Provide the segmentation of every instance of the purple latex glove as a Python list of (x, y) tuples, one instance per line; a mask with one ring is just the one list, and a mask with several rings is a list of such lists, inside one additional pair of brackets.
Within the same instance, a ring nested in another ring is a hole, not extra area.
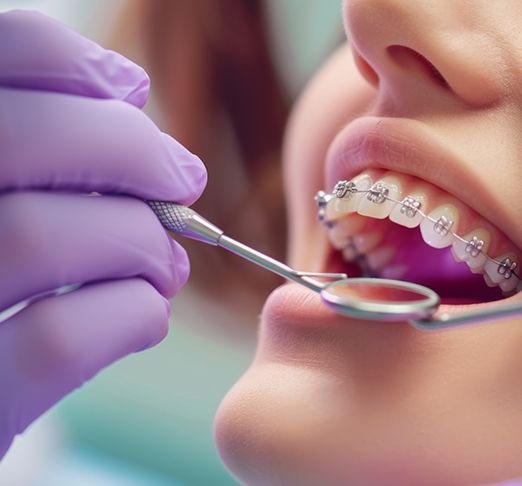
[[(149, 82), (145, 71), (120, 55), (106, 50), (51, 19), (34, 12), (14, 11), (0, 16), (0, 312), (33, 295), (75, 283), (86, 284), (72, 293), (39, 300), (0, 325), (0, 458), (6, 452), (13, 438), (56, 402), (115, 360), (158, 343), (168, 331), (169, 299), (187, 281), (189, 266), (185, 251), (168, 237), (154, 214), (141, 199), (164, 199), (191, 205), (200, 195), (206, 182), (206, 172), (200, 160), (167, 135), (163, 134), (140, 109), (147, 99)], [(104, 194), (92, 197), (91, 192)]]

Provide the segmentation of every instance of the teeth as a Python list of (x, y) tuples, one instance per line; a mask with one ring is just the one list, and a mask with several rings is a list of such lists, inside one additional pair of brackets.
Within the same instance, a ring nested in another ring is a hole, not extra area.
[(405, 275), (408, 269), (409, 268), (405, 265), (395, 265), (382, 269), (381, 274), (383, 278), (394, 279), (398, 279), (398, 280), (402, 279)]
[(349, 242), (351, 236), (360, 232), (365, 224), (365, 220), (357, 215), (350, 215), (341, 219), (337, 219), (334, 225), (329, 230), (329, 237), (332, 244), (336, 249), (343, 249)]
[(396, 205), (390, 213), (390, 220), (400, 225), (410, 228), (416, 227), (423, 221), (423, 214), (419, 211), (424, 211), (426, 204), (426, 195), (421, 192), (413, 192), (401, 200), (401, 203)]
[(342, 253), (345, 260), (345, 261), (350, 262), (354, 261), (359, 254), (354, 244), (353, 245), (353, 241), (350, 237), (350, 240), (347, 245), (343, 248)]
[(331, 243), (333, 247), (337, 249), (342, 249), (349, 243), (350, 235), (341, 231), (335, 225), (329, 232), (329, 238)]
[(484, 273), (483, 278), (484, 276), (484, 280), (487, 286), (493, 288), (491, 287), (496, 287), (497, 285), (496, 283), (492, 281), (488, 275), (489, 274)]
[(374, 250), (367, 255), (367, 261), (369, 265), (374, 271), (378, 271), (382, 270), (385, 266), (389, 264), (393, 258), (395, 254), (395, 249), (390, 246), (384, 246)]
[(456, 231), (458, 223), (458, 211), (452, 204), (447, 204), (438, 207), (429, 213), (427, 218), (422, 221), (420, 225), (421, 233), (425, 242), (429, 245), (435, 248), (444, 248), (449, 246), (453, 243), (455, 239), (452, 233)]
[(342, 217), (351, 212), (349, 210), (349, 206), (350, 200), (347, 198), (339, 198), (335, 197), (329, 201), (326, 207), (326, 216), (327, 220), (334, 221)]
[[(386, 176), (374, 183), (359, 204), (357, 211), (360, 215), (367, 216), (377, 219), (384, 219), (388, 217), (394, 207), (397, 203), (395, 201), (401, 199), (401, 185), (398, 179), (393, 176)], [(386, 198), (390, 198), (394, 200), (392, 201)]]
[[(522, 280), (517, 277), (520, 273), (517, 255), (511, 252), (491, 260), (487, 255), (493, 237), (487, 229), (480, 227), (468, 233), (463, 237), (456, 237), (459, 221), (459, 212), (453, 204), (444, 204), (435, 208), (425, 217), (430, 191), (426, 192), (418, 186), (415, 190), (403, 195), (401, 180), (397, 176), (389, 175), (376, 179), (374, 174), (365, 173), (356, 177), (351, 181), (342, 181), (337, 184), (325, 209), (329, 238), (334, 248), (341, 250), (345, 261), (356, 261), (361, 267), (364, 274), (375, 274), (385, 278), (402, 279), (408, 271), (407, 265), (391, 264), (397, 250), (392, 246), (378, 247), (386, 236), (381, 232), (371, 232), (365, 217), (377, 219), (389, 219), (399, 225), (410, 228), (419, 226), (424, 241), (431, 247), (441, 249), (451, 246), (451, 252), (456, 261), (465, 262), (473, 273), (482, 273), (485, 283), (490, 287), (498, 287), (507, 295), (522, 291)], [(353, 184), (355, 184), (357, 192), (353, 192)]]
[[(504, 292), (508, 292), (514, 289), (517, 285), (519, 283), (517, 278), (513, 271), (518, 269), (516, 257), (514, 254), (511, 253), (495, 258), (496, 261), (487, 260), (487, 261), (484, 267), (485, 272), (484, 277), (485, 281), (489, 286), (489, 282), (498, 285)], [(501, 262), (500, 266), (497, 262)]]
[[(349, 213), (356, 212), (361, 200), (367, 195), (364, 193), (352, 193), (348, 192), (343, 198), (334, 197), (327, 205), (326, 210), (326, 216), (328, 220), (335, 220)], [(356, 185), (358, 191), (366, 191), (373, 185), (373, 181), (369, 174), (361, 174), (352, 180)]]
[(355, 247), (359, 253), (367, 253), (371, 251), (377, 247), (382, 240), (384, 235), (381, 233), (361, 233), (353, 236), (353, 243)]
[(500, 282), (499, 286), (503, 292), (507, 293), (512, 291), (516, 288), (518, 280), (514, 275), (513, 277), (512, 277), (501, 282)]
[(491, 239), (490, 233), (486, 229), (480, 228), (466, 234), (463, 239), (467, 241), (465, 242), (456, 238), (452, 246), (452, 254), (457, 261), (465, 261), (474, 273), (482, 272), (487, 260), (486, 255)]

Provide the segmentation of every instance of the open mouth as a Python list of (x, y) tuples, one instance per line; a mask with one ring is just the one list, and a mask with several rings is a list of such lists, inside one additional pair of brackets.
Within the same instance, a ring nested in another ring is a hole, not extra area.
[(318, 194), (319, 218), (326, 226), (332, 247), (328, 271), (344, 271), (350, 276), (369, 276), (402, 280), (420, 284), (435, 290), (444, 304), (473, 304), (499, 300), (522, 290), (519, 268), (522, 252), (505, 234), (467, 205), (442, 189), (417, 177), (379, 169), (368, 169), (348, 181), (339, 181), (331, 193)]

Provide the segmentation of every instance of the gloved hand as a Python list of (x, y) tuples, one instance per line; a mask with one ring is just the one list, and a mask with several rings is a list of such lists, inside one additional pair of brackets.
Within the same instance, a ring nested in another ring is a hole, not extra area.
[(107, 51), (55, 21), (35, 12), (15, 11), (0, 15), (0, 312), (33, 295), (69, 284), (86, 283), (69, 294), (42, 299), (0, 324), (0, 458), (6, 452), (13, 438), (56, 402), (115, 360), (158, 343), (168, 332), (169, 300), (187, 280), (189, 268), (186, 252), (169, 238), (143, 199), (171, 200), (190, 205), (199, 197), (206, 183), (206, 172), (200, 160), (167, 135), (162, 133), (140, 109), (147, 99), (149, 82), (144, 70), (118, 54)]

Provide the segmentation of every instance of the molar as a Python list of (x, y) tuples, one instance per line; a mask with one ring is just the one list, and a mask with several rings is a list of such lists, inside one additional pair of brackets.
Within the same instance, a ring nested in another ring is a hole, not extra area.
[(420, 225), (421, 234), (425, 242), (429, 245), (435, 248), (444, 248), (450, 246), (455, 240), (453, 234), (457, 229), (459, 215), (456, 207), (451, 204), (445, 204), (436, 208), (428, 214), (428, 217), (424, 218)]
[(491, 241), (491, 235), (485, 228), (479, 228), (467, 234), (462, 238), (467, 241), (462, 241), (459, 239), (455, 239), (451, 250), (454, 257), (457, 261), (465, 261), (474, 273), (482, 272), (483, 268), (487, 261), (486, 255)]
[[(400, 200), (402, 196), (402, 190), (400, 181), (397, 177), (390, 175), (381, 178), (375, 182), (361, 200), (357, 210), (360, 215), (371, 217), (377, 219), (384, 219), (388, 217), (396, 204), (396, 200)], [(386, 198), (395, 199), (392, 201)]]

